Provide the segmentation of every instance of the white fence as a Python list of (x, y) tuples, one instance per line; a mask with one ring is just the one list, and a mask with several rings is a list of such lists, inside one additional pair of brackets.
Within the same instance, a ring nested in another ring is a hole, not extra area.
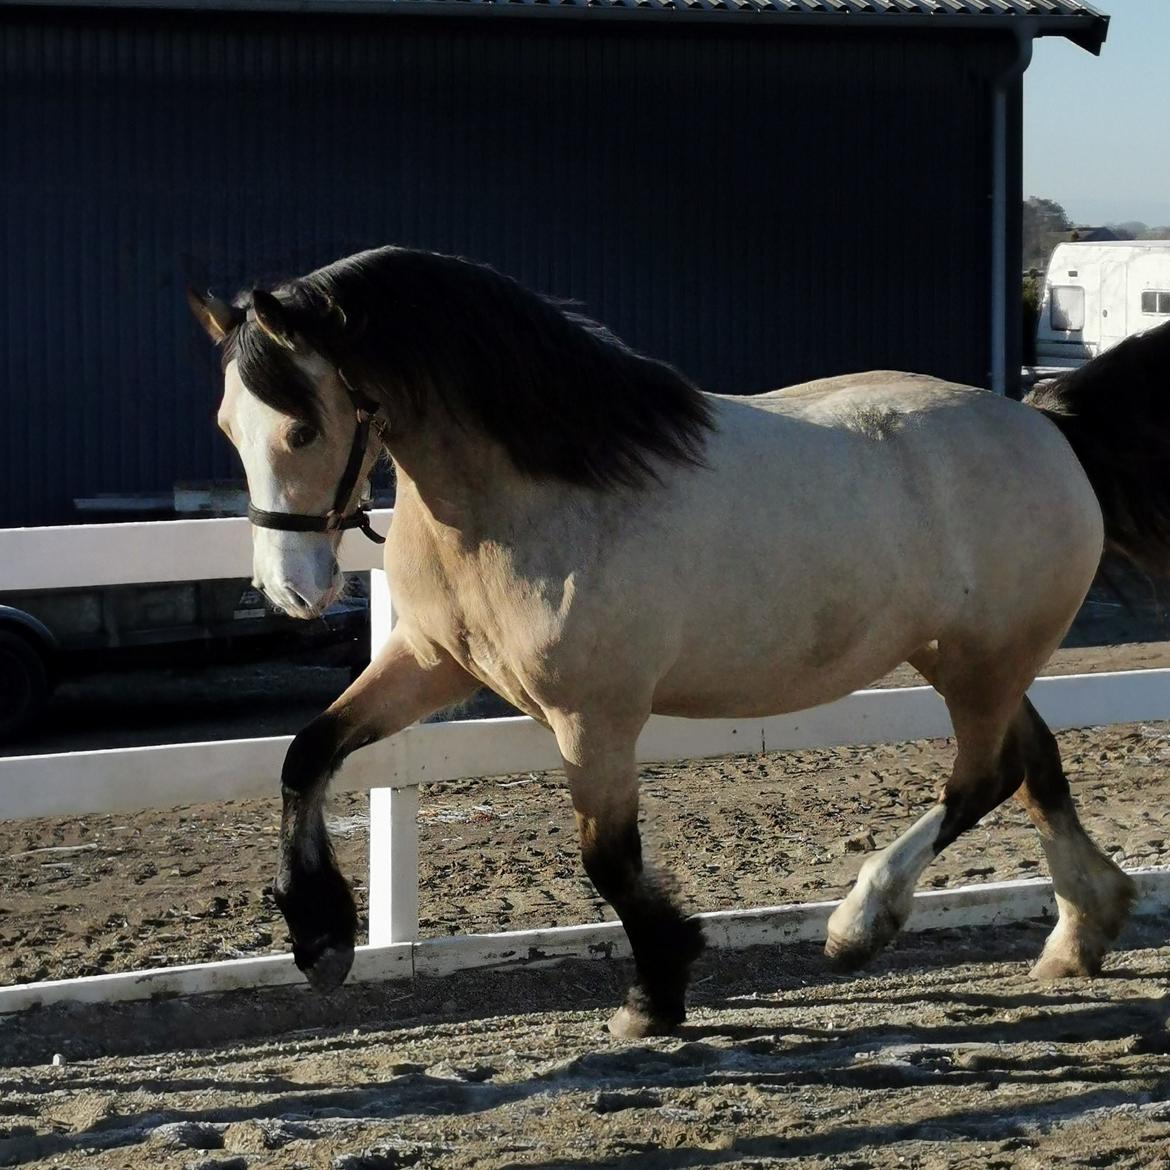
[[(569, 955), (623, 953), (624, 940), (617, 923), (418, 941), (418, 787), (419, 783), (557, 768), (559, 757), (552, 736), (530, 719), (515, 718), (419, 725), (349, 758), (335, 782), (336, 788), (370, 791), (369, 945), (358, 949), (353, 978), (372, 979), (515, 961), (545, 961)], [(0, 819), (64, 816), (274, 795), (288, 737), (0, 758)], [(250, 529), (244, 518), (0, 531), (0, 592), (248, 576), (251, 559)], [(865, 691), (797, 715), (758, 719), (695, 721), (654, 717), (637, 744), (641, 761), (668, 761), (758, 751), (906, 741), (950, 734), (944, 704), (929, 687)], [(288, 955), (0, 988), (0, 1014), (58, 1001), (96, 1001), (293, 982), (299, 979)], [(1032, 691), (1033, 700), (1054, 729), (1170, 718), (1170, 669), (1040, 679)], [(1048, 883), (1030, 880), (919, 894), (911, 925), (978, 924), (1051, 912)], [(724, 946), (817, 937), (833, 903), (705, 914), (708, 939)], [(376, 648), (390, 628), (391, 606), (379, 548), (352, 531), (343, 537), (340, 558), (344, 570), (370, 572), (372, 642)], [(1170, 872), (1148, 871), (1137, 876), (1145, 903), (1162, 907), (1170, 893)], [(375, 526), (384, 531), (391, 513), (374, 513)]]

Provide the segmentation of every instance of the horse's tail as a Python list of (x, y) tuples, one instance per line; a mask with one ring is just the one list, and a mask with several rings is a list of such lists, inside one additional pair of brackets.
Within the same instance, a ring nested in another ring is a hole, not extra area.
[(1170, 327), (1168, 323), (1146, 333), (1130, 337), (1082, 367), (1037, 386), (1024, 400), (1040, 411), (1058, 427), (1075, 452), (1099, 500), (1104, 519), (1107, 550), (1117, 552), (1151, 574), (1170, 577)]

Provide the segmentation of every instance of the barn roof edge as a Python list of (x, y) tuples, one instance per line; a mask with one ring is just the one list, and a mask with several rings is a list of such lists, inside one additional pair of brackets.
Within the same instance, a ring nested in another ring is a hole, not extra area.
[(1001, 30), (1028, 37), (1061, 36), (1098, 55), (1108, 34), (1109, 17), (1085, 0), (0, 0), (0, 8), (139, 10), (147, 9), (181, 11), (444, 15), (681, 22), (762, 22), (828, 29), (893, 28), (959, 32)]

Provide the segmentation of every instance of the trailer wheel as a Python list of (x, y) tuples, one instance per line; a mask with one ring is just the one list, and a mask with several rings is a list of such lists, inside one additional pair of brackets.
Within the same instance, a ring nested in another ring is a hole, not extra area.
[(0, 628), (0, 739), (7, 738), (32, 721), (44, 708), (51, 690), (48, 663), (43, 653), (26, 638), (10, 630)]

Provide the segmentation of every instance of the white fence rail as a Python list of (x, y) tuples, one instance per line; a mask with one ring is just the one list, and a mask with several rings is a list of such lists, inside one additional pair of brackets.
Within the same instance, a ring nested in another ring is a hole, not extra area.
[[(341, 789), (370, 791), (370, 945), (360, 949), (354, 972), (359, 979), (504, 961), (504, 955), (550, 958), (608, 946), (620, 937), (614, 924), (418, 942), (418, 784), (555, 768), (560, 762), (552, 736), (528, 718), (421, 724), (351, 757), (334, 783)], [(0, 819), (61, 816), (275, 795), (287, 736), (59, 754), (0, 758)], [(0, 531), (0, 592), (247, 576), (251, 554), (249, 527), (243, 518)], [(667, 761), (769, 750), (900, 742), (950, 734), (945, 708), (931, 688), (866, 690), (808, 712), (763, 719), (696, 721), (655, 717), (639, 739), (638, 754), (642, 761)], [(288, 982), (294, 977), (288, 955), (0, 990), (0, 1013), (64, 999), (117, 998)], [(1054, 729), (1170, 718), (1170, 669), (1040, 679), (1033, 688), (1032, 699)], [(788, 927), (824, 924), (829, 903), (808, 907), (768, 908), (709, 916), (709, 932), (736, 945), (794, 935)], [(952, 909), (977, 908), (962, 921), (991, 921), (1006, 908), (1035, 907), (1045, 896), (1046, 883), (1006, 883), (973, 892), (922, 895), (938, 919), (947, 896)], [(391, 608), (379, 549), (352, 531), (344, 536), (339, 560), (346, 571), (369, 571), (374, 648), (389, 630)], [(1143, 875), (1143, 897), (1163, 900), (1170, 891), (1170, 874)], [(391, 513), (378, 512), (374, 524), (384, 531)]]
[[(0, 592), (250, 577), (252, 559), (250, 526), (245, 518), (213, 519), (29, 528), (0, 530)], [(382, 549), (352, 529), (343, 535), (338, 559), (346, 571), (381, 570)], [(392, 512), (385, 510), (372, 512), (374, 528), (384, 532)]]

